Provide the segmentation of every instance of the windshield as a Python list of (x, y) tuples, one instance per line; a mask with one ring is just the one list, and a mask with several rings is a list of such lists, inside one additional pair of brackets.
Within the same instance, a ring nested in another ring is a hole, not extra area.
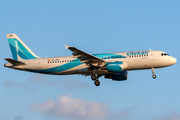
[(171, 56), (169, 54), (165, 53), (161, 53), (161, 56)]

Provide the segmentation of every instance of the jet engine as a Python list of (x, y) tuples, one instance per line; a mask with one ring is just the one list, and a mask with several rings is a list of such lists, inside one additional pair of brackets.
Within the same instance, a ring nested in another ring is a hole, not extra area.
[(117, 81), (122, 81), (127, 80), (127, 71), (122, 71), (124, 72), (110, 74), (106, 75), (105, 74), (105, 78), (110, 79)]
[(112, 62), (106, 63), (106, 65), (102, 67), (101, 66), (101, 70), (108, 70), (106, 71), (111, 72), (118, 73), (124, 71), (125, 68), (127, 68), (127, 64), (125, 62), (117, 61), (116, 62)]

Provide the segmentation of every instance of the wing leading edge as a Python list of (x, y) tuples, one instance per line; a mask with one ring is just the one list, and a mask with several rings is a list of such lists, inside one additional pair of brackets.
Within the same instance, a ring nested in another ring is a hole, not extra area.
[(83, 62), (87, 64), (95, 64), (102, 65), (100, 64), (105, 63), (105, 61), (99, 58), (85, 52), (78, 49), (74, 47), (70, 47), (66, 45), (65, 44), (65, 48), (70, 50), (74, 53), (71, 54), (76, 58), (80, 59), (82, 63)]

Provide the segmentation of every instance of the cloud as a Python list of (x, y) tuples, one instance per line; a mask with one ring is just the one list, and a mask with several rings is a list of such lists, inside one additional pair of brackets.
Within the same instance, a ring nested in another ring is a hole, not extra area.
[(29, 85), (23, 82), (10, 81), (8, 80), (6, 81), (4, 81), (4, 85), (7, 87), (16, 87), (27, 90), (35, 90), (36, 88)]
[(26, 81), (21, 82), (6, 80), (4, 83), (5, 86), (8, 87), (16, 87), (27, 90), (35, 90), (39, 87), (45, 87), (43, 86), (54, 87), (63, 88), (70, 89), (86, 88), (90, 86), (84, 81), (79, 81), (75, 79), (71, 79), (67, 78), (63, 80), (56, 79), (56, 80), (49, 76), (42, 75), (38, 74), (35, 74)]
[(57, 80), (55, 80), (51, 79), (51, 77), (43, 75), (36, 74), (34, 75), (27, 81), (31, 84), (35, 84), (39, 86), (50, 86), (55, 87), (60, 86), (60, 82)]
[(104, 103), (93, 101), (95, 102), (91, 102), (73, 98), (69, 96), (61, 95), (62, 96), (58, 96), (56, 101), (50, 100), (47, 101), (42, 103), (35, 102), (31, 104), (31, 110), (40, 112), (47, 116), (49, 116), (57, 118), (65, 118), (69, 120), (82, 120), (86, 119), (87, 120), (96, 119), (100, 119), (119, 118), (123, 118), (130, 117), (130, 114), (129, 116), (128, 111), (132, 111), (130, 109), (125, 111), (112, 113), (110, 110), (108, 105)]
[(4, 117), (0, 115), (0, 120), (4, 120), (5, 118)]
[(62, 80), (58, 79), (55, 80), (48, 76), (37, 74), (35, 75), (34, 75), (29, 79), (29, 83), (34, 84), (41, 86), (45, 86), (60, 87), (64, 87), (69, 89), (84, 88), (89, 87), (86, 82), (82, 81), (79, 81), (75, 79), (72, 79), (66, 78), (66, 80)]
[(162, 115), (155, 118), (154, 120), (180, 120), (180, 113), (178, 113), (174, 111), (175, 112), (172, 112), (168, 115), (166, 115), (162, 114)]
[(70, 89), (81, 88), (85, 88), (90, 87), (86, 82), (80, 81), (73, 79), (75, 80), (71, 79), (66, 79), (68, 80), (63, 80), (62, 82), (64, 87)]
[(15, 117), (14, 120), (24, 120), (23, 117), (18, 115), (18, 116)]

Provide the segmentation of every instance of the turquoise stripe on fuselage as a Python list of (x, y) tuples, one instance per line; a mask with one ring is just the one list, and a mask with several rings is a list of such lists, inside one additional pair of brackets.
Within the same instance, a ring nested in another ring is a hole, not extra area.
[(109, 53), (105, 53), (101, 54), (92, 54), (95, 56), (99, 58), (103, 58), (114, 57), (127, 58), (125, 56), (117, 54)]
[[(74, 59), (76, 60), (63, 64), (62, 65), (47, 69), (37, 70), (35, 70), (25, 69), (33, 72), (44, 73), (50, 73), (48, 74), (58, 73), (65, 72), (63, 71), (69, 70), (80, 65), (85, 64), (80, 62), (82, 61), (78, 60), (80, 59)], [(110, 54), (106, 53), (108, 54), (104, 53), (106, 54), (92, 54), (95, 56), (99, 58), (112, 57), (117, 56), (121, 56), (121, 58), (125, 58), (126, 57), (121, 55), (115, 54), (110, 53), (112, 54)], [(48, 64), (52, 64), (54, 63), (50, 63)]]
[(83, 63), (79, 63), (82, 61), (74, 61), (76, 62), (71, 62), (58, 66), (51, 68), (39, 70), (35, 69), (29, 69), (25, 68), (25, 70), (32, 71), (32, 72), (45, 73), (53, 74), (54, 73), (64, 72), (65, 71), (73, 68), (82, 64), (85, 64)]
[[(55, 73), (62, 72), (73, 68), (82, 64), (85, 64), (83, 63), (79, 63), (82, 62), (78, 59), (74, 59), (77, 61), (73, 61), (62, 65), (57, 68), (58, 69), (53, 72)], [(113, 56), (122, 56), (123, 59), (124, 56), (116, 54), (92, 54), (95, 56), (99, 58), (101, 58)]]
[[(73, 68), (82, 64), (85, 64), (83, 63), (79, 63), (82, 61), (73, 61), (62, 65), (57, 68), (58, 69), (53, 72), (55, 73), (62, 72)], [(80, 59), (75, 59), (78, 60)]]

